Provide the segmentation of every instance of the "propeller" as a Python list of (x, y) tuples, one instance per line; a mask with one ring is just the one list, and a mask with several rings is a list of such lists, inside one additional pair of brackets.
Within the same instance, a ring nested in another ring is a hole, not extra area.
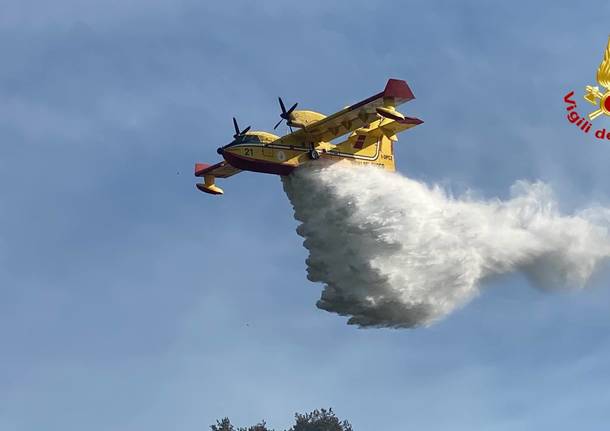
[(298, 104), (299, 103), (295, 103), (290, 109), (286, 110), (285, 106), (280, 96), (278, 98), (281, 110), (282, 111), (280, 115), (281, 118), (279, 122), (274, 126), (274, 130), (280, 125), (283, 120), (286, 120), (288, 125), (291, 126), (288, 123), (290, 120), (290, 116), (292, 113), (296, 108)]
[(240, 131), (237, 121), (235, 117), (233, 117), (233, 123), (235, 131), (235, 134), (233, 135), (234, 141), (224, 146), (217, 149), (217, 154), (222, 154), (223, 150), (228, 147), (238, 144), (242, 142), (246, 134), (251, 128), (251, 126), (249, 126), (244, 129)]
[(239, 140), (243, 139), (246, 133), (250, 130), (251, 126), (246, 127), (244, 130), (240, 131), (237, 121), (235, 117), (233, 117), (233, 123), (235, 131), (235, 133), (233, 136), (234, 139)]

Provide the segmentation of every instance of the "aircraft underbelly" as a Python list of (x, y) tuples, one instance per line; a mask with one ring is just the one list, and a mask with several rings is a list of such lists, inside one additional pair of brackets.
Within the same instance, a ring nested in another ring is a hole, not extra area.
[(239, 169), (256, 172), (280, 175), (288, 175), (296, 168), (294, 166), (278, 163), (259, 160), (254, 159), (237, 155), (226, 151), (223, 155), (226, 161), (233, 166)]

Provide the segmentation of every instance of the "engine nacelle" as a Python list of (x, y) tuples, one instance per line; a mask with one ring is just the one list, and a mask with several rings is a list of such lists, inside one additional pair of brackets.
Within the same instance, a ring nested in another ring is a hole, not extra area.
[(299, 110), (294, 110), (290, 115), (290, 119), (287, 124), (292, 127), (303, 128), (308, 126), (322, 119), (327, 117), (323, 114), (313, 111)]

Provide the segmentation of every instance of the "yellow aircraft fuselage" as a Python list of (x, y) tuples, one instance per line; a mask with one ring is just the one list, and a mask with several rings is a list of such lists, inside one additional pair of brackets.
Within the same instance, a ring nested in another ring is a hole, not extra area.
[(340, 162), (349, 162), (361, 165), (374, 165), (394, 172), (395, 166), (393, 151), (393, 139), (382, 133), (373, 133), (372, 130), (380, 130), (378, 126), (390, 120), (381, 119), (362, 132), (357, 130), (346, 140), (337, 144), (326, 142), (304, 142), (292, 144), (282, 143), (279, 137), (270, 133), (258, 131), (248, 132), (241, 143), (233, 145), (221, 151), (223, 158), (234, 167), (244, 170), (283, 175), (287, 175), (301, 165), (317, 159), (333, 163)]

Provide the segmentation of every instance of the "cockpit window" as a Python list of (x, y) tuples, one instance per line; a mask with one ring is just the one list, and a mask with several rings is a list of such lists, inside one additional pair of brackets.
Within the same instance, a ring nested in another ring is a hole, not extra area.
[(245, 135), (244, 139), (241, 141), (244, 143), (260, 143), (260, 138), (256, 135)]

